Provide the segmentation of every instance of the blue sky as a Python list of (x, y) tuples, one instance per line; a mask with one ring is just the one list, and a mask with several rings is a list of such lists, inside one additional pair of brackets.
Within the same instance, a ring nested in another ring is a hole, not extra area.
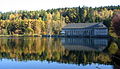
[(4, 12), (8, 11), (21, 10), (36, 10), (45, 9), (58, 8), (71, 7), (86, 6), (91, 7), (89, 6), (93, 7), (106, 6), (110, 5), (108, 6), (113, 5), (120, 5), (120, 0), (0, 0), (0, 11)]

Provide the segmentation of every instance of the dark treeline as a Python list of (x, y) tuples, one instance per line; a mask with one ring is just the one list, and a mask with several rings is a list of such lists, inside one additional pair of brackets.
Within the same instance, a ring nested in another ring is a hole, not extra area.
[(90, 7), (84, 7), (86, 6), (81, 7), (65, 8), (52, 9), (44, 10), (29, 11), (23, 10), (7, 12), (2, 13), (1, 11), (0, 16), (0, 33), (1, 35), (5, 34), (9, 35), (18, 34), (47, 34), (51, 35), (56, 34), (60, 34), (62, 28), (65, 24), (72, 23), (84, 23), (91, 22), (89, 23), (100, 22), (104, 22), (109, 28), (111, 20), (111, 19), (114, 13), (118, 12), (120, 11), (120, 7), (119, 5), (117, 6), (113, 6), (97, 7), (94, 8)]

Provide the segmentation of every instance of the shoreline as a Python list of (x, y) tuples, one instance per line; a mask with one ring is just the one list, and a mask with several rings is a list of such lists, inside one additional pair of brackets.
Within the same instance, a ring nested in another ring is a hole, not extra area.
[(113, 37), (109, 35), (107, 36), (70, 36), (58, 35), (35, 35), (37, 34), (33, 35), (29, 35), (25, 34), (26, 35), (0, 35), (0, 37), (53, 37), (57, 38), (61, 37), (70, 38), (113, 38)]
[(43, 35), (0, 35), (0, 37), (41, 37)]

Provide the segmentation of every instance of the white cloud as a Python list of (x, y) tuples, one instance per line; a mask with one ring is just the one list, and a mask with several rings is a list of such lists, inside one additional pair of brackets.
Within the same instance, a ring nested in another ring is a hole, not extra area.
[(42, 9), (57, 8), (71, 7), (84, 6), (82, 5), (86, 6), (90, 6), (95, 7), (96, 5), (96, 7), (100, 6), (115, 5), (119, 5), (120, 4), (120, 0), (0, 0), (0, 11), (10, 11), (14, 10), (12, 11), (17, 10), (37, 10)]

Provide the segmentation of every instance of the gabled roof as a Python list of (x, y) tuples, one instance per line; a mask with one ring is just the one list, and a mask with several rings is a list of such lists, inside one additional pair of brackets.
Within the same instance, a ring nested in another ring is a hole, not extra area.
[(63, 27), (63, 29), (70, 28), (108, 28), (102, 23), (70, 23), (72, 24), (67, 24), (67, 25)]

